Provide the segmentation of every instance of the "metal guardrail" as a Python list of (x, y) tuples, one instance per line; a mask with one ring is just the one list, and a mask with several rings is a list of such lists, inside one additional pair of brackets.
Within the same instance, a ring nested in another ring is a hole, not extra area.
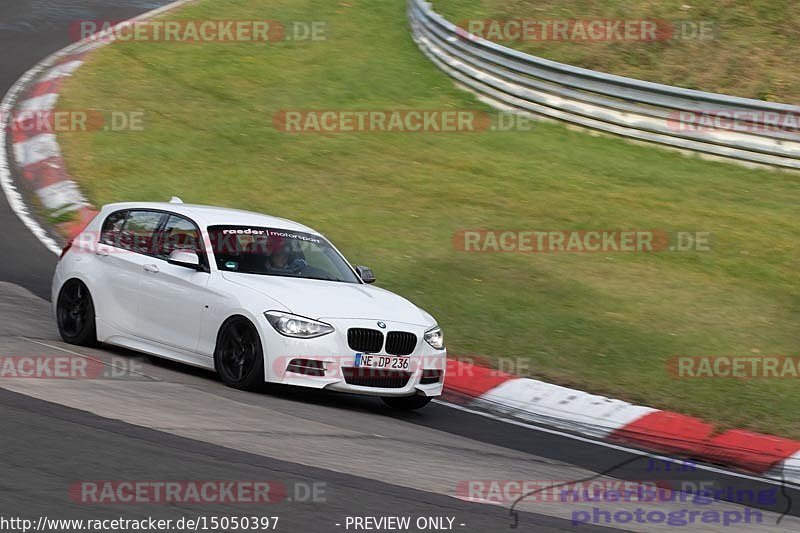
[[(800, 107), (791, 105), (692, 90), (633, 79), (566, 65), (520, 52), (468, 33), (433, 11), (430, 4), (422, 0), (408, 0), (408, 13), (414, 39), (425, 55), (447, 74), (497, 107), (530, 113), (621, 136), (745, 162), (795, 169), (800, 169)], [(719, 119), (730, 117), (724, 127), (709, 128), (701, 119)]]

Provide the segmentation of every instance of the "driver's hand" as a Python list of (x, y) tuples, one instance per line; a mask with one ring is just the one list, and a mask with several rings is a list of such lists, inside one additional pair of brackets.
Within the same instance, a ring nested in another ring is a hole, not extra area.
[(294, 272), (299, 272), (303, 270), (309, 266), (306, 260), (302, 258), (296, 258), (288, 267), (288, 269)]

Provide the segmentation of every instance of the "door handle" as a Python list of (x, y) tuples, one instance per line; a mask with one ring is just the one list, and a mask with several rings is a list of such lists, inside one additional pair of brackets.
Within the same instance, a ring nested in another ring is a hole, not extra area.
[(155, 273), (159, 273), (160, 271), (159, 267), (157, 265), (153, 264), (148, 264), (143, 266), (143, 267), (146, 272)]
[(103, 257), (107, 257), (109, 254), (108, 250), (107, 250), (103, 248), (98, 248), (95, 253), (98, 256)]

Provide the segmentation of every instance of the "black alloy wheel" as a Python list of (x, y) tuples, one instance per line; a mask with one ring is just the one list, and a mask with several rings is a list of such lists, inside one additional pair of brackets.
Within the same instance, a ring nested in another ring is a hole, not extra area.
[(235, 317), (228, 320), (221, 329), (218, 339), (215, 355), (215, 366), (220, 377), (225, 384), (234, 388), (245, 390), (254, 390), (264, 383), (264, 365), (263, 350), (260, 337), (256, 328), (249, 320), (243, 317)]
[(59, 294), (56, 309), (56, 315), (59, 332), (63, 340), (70, 344), (85, 346), (93, 346), (97, 344), (95, 315), (95, 309), (91, 295), (85, 284), (79, 280), (73, 279), (64, 284)]

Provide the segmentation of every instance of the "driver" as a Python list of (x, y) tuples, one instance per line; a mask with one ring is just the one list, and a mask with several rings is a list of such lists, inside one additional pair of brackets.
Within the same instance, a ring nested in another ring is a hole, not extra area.
[(288, 243), (283, 242), (271, 253), (268, 259), (269, 266), (276, 269), (285, 269), (288, 267), (290, 252)]
[(278, 237), (272, 237), (267, 244), (267, 251), (269, 254), (265, 265), (268, 270), (276, 270), (297, 275), (304, 271), (308, 266), (307, 262), (293, 249), (291, 241)]

